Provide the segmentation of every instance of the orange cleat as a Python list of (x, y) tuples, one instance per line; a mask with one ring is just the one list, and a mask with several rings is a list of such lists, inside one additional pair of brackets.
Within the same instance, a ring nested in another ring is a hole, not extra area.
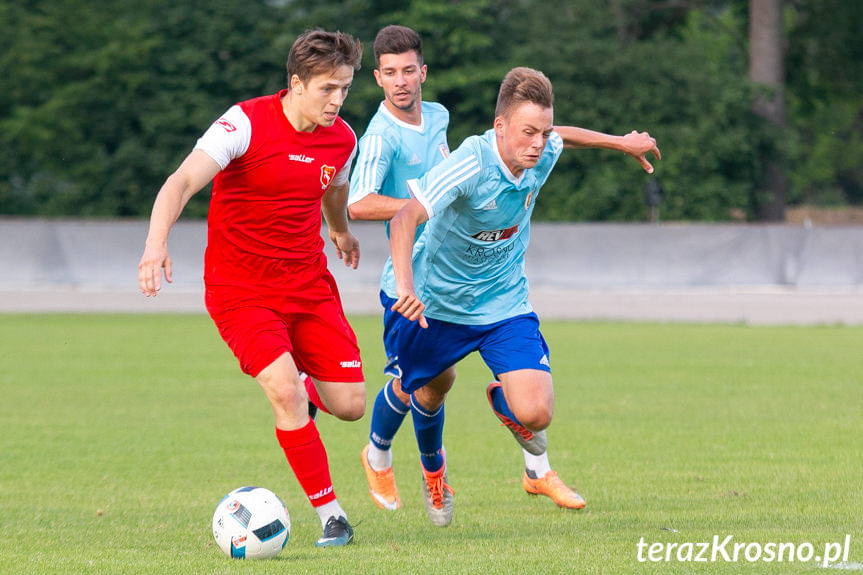
[(440, 527), (447, 527), (452, 520), (454, 509), (454, 490), (447, 484), (447, 467), (445, 459), (444, 464), (440, 470), (429, 473), (421, 464), (422, 476), (422, 491), (427, 514), (433, 525)]
[(544, 495), (550, 498), (560, 507), (570, 509), (581, 509), (585, 507), (586, 503), (584, 499), (574, 491), (565, 485), (554, 470), (548, 471), (543, 478), (532, 477), (533, 473), (525, 469), (522, 481), (523, 488), (529, 495)]
[(391, 467), (381, 471), (374, 470), (368, 462), (368, 457), (369, 445), (367, 444), (362, 451), (361, 458), (367, 480), (370, 495), (379, 508), (394, 511), (400, 508), (401, 504), (396, 485), (393, 468)]

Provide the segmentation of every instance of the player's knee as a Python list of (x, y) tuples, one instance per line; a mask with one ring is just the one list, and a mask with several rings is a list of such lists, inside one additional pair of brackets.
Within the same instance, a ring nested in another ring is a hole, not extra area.
[(553, 413), (553, 406), (546, 404), (535, 405), (535, 406), (521, 414), (515, 411), (515, 415), (524, 426), (533, 431), (540, 431), (545, 429), (551, 424)]
[(308, 398), (306, 391), (298, 382), (284, 381), (282, 382), (261, 382), (274, 408), (284, 412), (292, 412), (307, 402)]
[(363, 417), (365, 410), (366, 397), (363, 385), (358, 386), (353, 386), (339, 396), (331, 410), (332, 414), (338, 418), (345, 421), (355, 421)]
[(365, 410), (365, 397), (360, 398), (351, 398), (346, 407), (342, 412), (339, 418), (346, 421), (355, 421), (360, 419), (363, 417)]
[(404, 404), (410, 404), (410, 395), (406, 393), (402, 390), (401, 385), (400, 379), (394, 378), (391, 384), (391, 388), (396, 397)]

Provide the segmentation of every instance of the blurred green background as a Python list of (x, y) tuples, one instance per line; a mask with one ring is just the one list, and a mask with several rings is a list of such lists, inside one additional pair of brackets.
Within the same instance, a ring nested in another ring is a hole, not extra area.
[[(850, 207), (863, 205), (863, 5), (859, 0), (700, 0), (566, 0), (558, 3), (535, 0), (248, 0), (166, 1), (0, 0), (0, 215), (116, 217), (147, 216), (158, 188), (213, 120), (237, 101), (277, 91), (285, 84), (284, 60), (296, 35), (309, 28), (339, 29), (359, 37), (365, 45), (364, 63), (342, 113), (360, 136), (382, 96), (372, 77), (372, 41), (377, 30), (392, 22), (411, 26), (423, 34), (429, 74), (423, 98), (441, 102), (451, 110), (450, 147), (491, 126), (498, 83), (509, 68), (520, 65), (541, 68), (556, 85), (555, 121), (618, 134), (645, 129), (657, 138), (664, 157), (656, 169), (664, 194), (663, 219), (697, 221), (782, 221), (789, 207), (804, 205)], [(599, 150), (565, 154), (544, 191), (537, 219), (572, 221), (644, 221), (647, 213), (643, 191), (648, 178), (628, 157)], [(751, 71), (752, 62), (765, 54), (753, 49), (755, 38), (782, 55), (768, 71), (776, 80), (766, 82)], [(203, 217), (209, 198), (205, 191), (187, 207), (185, 217)], [(758, 101), (777, 104), (779, 113), (759, 112)]]

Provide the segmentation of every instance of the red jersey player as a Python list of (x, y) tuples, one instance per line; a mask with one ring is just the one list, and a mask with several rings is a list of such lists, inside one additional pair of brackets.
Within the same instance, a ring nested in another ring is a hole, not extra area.
[(139, 285), (145, 296), (155, 296), (161, 288), (162, 269), (168, 283), (173, 278), (167, 236), (190, 197), (214, 179), (208, 219), (208, 239), (204, 272), (206, 308), (245, 372), (257, 380), (271, 404), (275, 417), (276, 435), (290, 465), (321, 520), (324, 531), (316, 546), (339, 546), (351, 543), (354, 533), (333, 491), (326, 452), (309, 410), (308, 401), (344, 420), (361, 419), (365, 408), (364, 383), (357, 340), (344, 315), (335, 281), (327, 268), (320, 231), (320, 215), (322, 210), (339, 258), (355, 269), (359, 260), (359, 243), (348, 229), (346, 206), (349, 167), (356, 150), (356, 135), (338, 115), (361, 59), (361, 45), (350, 35), (314, 30), (301, 35), (293, 44), (287, 62), (288, 88), (274, 95), (248, 100), (232, 107), (210, 127), (176, 171), (165, 181), (154, 203), (147, 240), (139, 266)]

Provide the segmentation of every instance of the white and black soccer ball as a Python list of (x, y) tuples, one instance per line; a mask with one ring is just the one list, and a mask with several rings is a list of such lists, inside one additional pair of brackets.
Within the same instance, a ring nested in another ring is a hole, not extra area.
[(224, 496), (217, 506), (212, 521), (213, 534), (217, 544), (227, 556), (239, 559), (266, 559), (278, 555), (288, 541), (290, 532), (290, 518), (286, 507), (279, 497), (266, 488), (246, 486), (236, 489)]

